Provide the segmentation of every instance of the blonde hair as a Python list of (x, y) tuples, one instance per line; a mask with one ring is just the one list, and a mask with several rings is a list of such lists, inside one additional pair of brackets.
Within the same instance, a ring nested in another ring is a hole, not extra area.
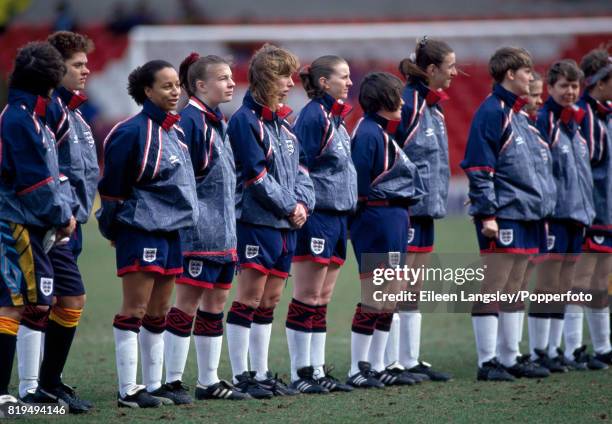
[(299, 69), (299, 60), (294, 54), (285, 49), (267, 43), (254, 53), (249, 64), (248, 77), (251, 92), (254, 98), (261, 103), (272, 108), (276, 106), (273, 96), (276, 91), (275, 83), (278, 78), (289, 76)]

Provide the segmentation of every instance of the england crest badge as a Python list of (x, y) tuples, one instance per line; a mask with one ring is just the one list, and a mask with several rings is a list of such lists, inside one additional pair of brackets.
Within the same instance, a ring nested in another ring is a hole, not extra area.
[(143, 251), (143, 261), (150, 263), (155, 261), (156, 259), (157, 252), (157, 248), (144, 248)]
[(313, 254), (318, 255), (322, 253), (324, 249), (325, 245), (325, 240), (320, 238), (313, 238), (315, 237), (311, 238), (310, 247)]
[(256, 257), (259, 253), (259, 246), (257, 245), (251, 245), (247, 244), (245, 248), (245, 256), (247, 259), (251, 259)]
[(388, 252), (388, 262), (390, 267), (394, 268), (399, 267), (401, 259), (401, 252)]
[(195, 278), (201, 275), (203, 268), (203, 261), (199, 260), (189, 260), (188, 272), (190, 276)]
[(513, 229), (500, 229), (499, 232), (499, 240), (503, 245), (507, 246), (513, 243)]
[(46, 296), (50, 296), (53, 292), (53, 288), (54, 282), (53, 278), (44, 277), (40, 277), (40, 290), (42, 294)]

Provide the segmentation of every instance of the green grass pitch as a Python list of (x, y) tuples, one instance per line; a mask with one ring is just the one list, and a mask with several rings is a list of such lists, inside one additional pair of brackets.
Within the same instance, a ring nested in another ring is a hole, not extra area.
[[(116, 378), (112, 320), (120, 305), (120, 283), (115, 274), (114, 249), (98, 234), (95, 219), (84, 228), (85, 247), (79, 263), (87, 288), (87, 304), (64, 374), (64, 382), (78, 387), (78, 394), (95, 403), (95, 410), (89, 415), (60, 418), (61, 422), (147, 422), (159, 420), (189, 423), (281, 422), (286, 423), (363, 422), (433, 422), (595, 422), (608, 421), (612, 415), (612, 370), (597, 372), (575, 372), (534, 381), (520, 380), (513, 383), (476, 383), (476, 354), (469, 314), (423, 314), (421, 357), (441, 370), (453, 372), (455, 379), (448, 383), (427, 383), (405, 388), (392, 388), (322, 396), (301, 396), (263, 401), (230, 402), (226, 401), (197, 402), (185, 407), (164, 407), (152, 410), (130, 410), (116, 408)], [(359, 298), (356, 264), (351, 250), (347, 263), (343, 269), (329, 308), (327, 348), (328, 363), (335, 366), (335, 376), (345, 378), (350, 358), (350, 326), (354, 307)], [(473, 227), (466, 216), (441, 220), (436, 227), (436, 248), (438, 252), (476, 252), (476, 241)], [(289, 363), (284, 327), (284, 320), (292, 289), (290, 279), (282, 301), (276, 309), (274, 327), (270, 351), (270, 368), (288, 381)], [(195, 350), (192, 342), (184, 380), (193, 389), (197, 375)], [(225, 340), (219, 373), (221, 378), (230, 379), (230, 369)], [(16, 363), (11, 391), (16, 394)], [(521, 350), (526, 351), (525, 341)]]

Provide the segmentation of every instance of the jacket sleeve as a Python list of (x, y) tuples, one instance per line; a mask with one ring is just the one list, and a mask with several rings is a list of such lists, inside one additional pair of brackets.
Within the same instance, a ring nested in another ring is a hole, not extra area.
[(382, 169), (382, 164), (376, 164), (376, 158), (381, 142), (374, 135), (367, 133), (362, 133), (358, 131), (352, 141), (351, 154), (354, 165), (357, 173), (358, 195), (358, 200), (364, 200), (368, 198), (369, 194), (370, 185), (374, 177), (376, 168)]
[(323, 144), (323, 138), (326, 134), (326, 126), (331, 126), (331, 122), (324, 117), (322, 111), (316, 114), (307, 107), (299, 115), (294, 125), (293, 130), (299, 141), (301, 149), (303, 153), (303, 159), (301, 154), (300, 158), (305, 166), (310, 169)]
[(297, 201), (303, 203), (309, 212), (314, 210), (315, 206), (315, 192), (313, 183), (309, 175), (308, 168), (306, 165), (306, 155), (298, 142), (297, 144), (299, 151), (299, 159), (298, 172), (296, 177), (295, 190), (295, 194)]
[(483, 113), (479, 111), (473, 119), (469, 134), (464, 160), (460, 163), (469, 180), (469, 197), (471, 205), (469, 211), (470, 215), (481, 218), (487, 218), (495, 215), (498, 207), (494, 182), (497, 160), (503, 137), (504, 115), (503, 110), (494, 110)]
[(12, 120), (3, 125), (1, 139), (7, 146), (8, 159), (14, 172), (14, 186), (17, 195), (29, 212), (48, 225), (59, 228), (67, 225), (72, 215), (70, 204), (62, 193), (59, 179), (54, 177), (47, 164), (46, 157), (47, 153), (46, 147), (42, 142), (42, 135), (31, 126), (26, 125), (27, 121), (19, 120)]
[(101, 234), (109, 240), (114, 240), (116, 235), (116, 226), (115, 217), (124, 201), (130, 196), (135, 177), (134, 171), (138, 162), (137, 147), (138, 128), (130, 129), (120, 127), (111, 131), (104, 143), (104, 162), (103, 173), (98, 185), (101, 201), (101, 207), (96, 213)]
[(229, 138), (233, 149), (237, 164), (241, 169), (244, 187), (245, 190), (250, 190), (253, 195), (265, 208), (269, 209), (276, 215), (281, 218), (289, 216), (295, 208), (297, 200), (293, 192), (287, 188), (282, 186), (268, 173), (266, 155), (263, 149), (263, 129), (258, 122), (250, 122), (243, 116), (238, 116), (231, 120), (228, 129)]

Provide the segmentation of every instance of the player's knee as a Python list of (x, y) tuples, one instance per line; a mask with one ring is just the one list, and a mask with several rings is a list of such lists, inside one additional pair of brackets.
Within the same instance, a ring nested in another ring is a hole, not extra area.
[(8, 306), (6, 307), (0, 307), (0, 317), (5, 317), (10, 319), (19, 321), (20, 320), (24, 310), (24, 306)]
[(85, 305), (86, 301), (86, 297), (84, 294), (79, 296), (66, 296), (58, 297), (57, 305), (64, 308), (77, 309), (83, 309)]
[(120, 314), (126, 316), (141, 319), (144, 317), (147, 312), (147, 303), (134, 303), (132, 304), (124, 305), (124, 306)]
[(280, 294), (274, 294), (263, 297), (259, 305), (260, 307), (265, 308), (274, 308), (280, 302), (281, 296)]
[(296, 299), (306, 304), (311, 305), (317, 305), (319, 302), (320, 297), (318, 292), (312, 291), (302, 291), (302, 292), (296, 295)]
[(150, 304), (146, 309), (146, 314), (153, 316), (164, 316), (167, 314), (171, 307), (170, 302), (159, 302), (161, 303)]

